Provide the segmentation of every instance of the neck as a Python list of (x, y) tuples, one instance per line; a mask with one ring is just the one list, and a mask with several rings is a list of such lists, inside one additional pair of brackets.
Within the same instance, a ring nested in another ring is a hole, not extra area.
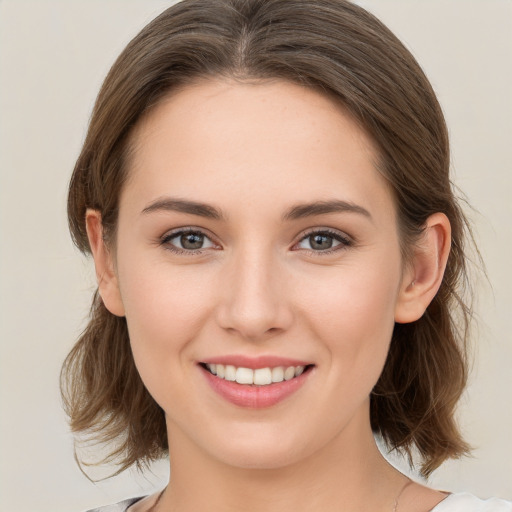
[(397, 495), (407, 479), (386, 462), (377, 448), (367, 418), (355, 421), (320, 450), (298, 462), (278, 467), (260, 469), (242, 468), (217, 460), (196, 446), (176, 425), (168, 421), (168, 433), (170, 442), (171, 480), (158, 508), (163, 512), (190, 512), (200, 510), (212, 512), (231, 512), (243, 510), (249, 512), (304, 512), (314, 510), (360, 512), (370, 510), (377, 512), (391, 512)]

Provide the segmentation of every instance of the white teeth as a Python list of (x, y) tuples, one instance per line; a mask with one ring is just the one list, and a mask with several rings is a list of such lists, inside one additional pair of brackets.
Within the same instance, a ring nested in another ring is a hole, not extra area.
[(236, 382), (240, 384), (253, 384), (254, 378), (254, 373), (252, 369), (244, 368), (245, 367), (240, 367), (236, 369)]
[(291, 380), (295, 375), (295, 367), (291, 366), (289, 368), (288, 366), (284, 372), (284, 379), (287, 380)]
[(272, 369), (272, 382), (282, 382), (284, 379), (284, 371), (283, 367), (276, 367)]
[(235, 381), (236, 379), (236, 373), (237, 371), (235, 366), (230, 365), (226, 365), (225, 368), (225, 380), (231, 381)]
[(257, 385), (267, 385), (272, 383), (272, 372), (270, 368), (261, 368), (263, 369), (258, 369), (254, 370), (254, 384)]
[(230, 381), (235, 381), (240, 384), (262, 386), (281, 382), (284, 380), (290, 380), (295, 377), (299, 376), (304, 372), (305, 366), (290, 366), (286, 368), (281, 366), (272, 368), (269, 367), (256, 369), (255, 370), (243, 367), (236, 367), (232, 365), (212, 364), (205, 364), (210, 372), (220, 378)]

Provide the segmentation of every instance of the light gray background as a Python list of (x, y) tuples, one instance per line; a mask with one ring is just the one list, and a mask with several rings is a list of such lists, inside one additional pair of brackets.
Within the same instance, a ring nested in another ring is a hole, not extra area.
[[(84, 324), (94, 283), (90, 263), (77, 254), (68, 237), (65, 213), (66, 186), (83, 138), (95, 95), (111, 63), (131, 37), (170, 2), (159, 0), (86, 1), (0, 0), (0, 330), (1, 364), (0, 509), (21, 512), (72, 512), (111, 502), (161, 486), (165, 480), (166, 463), (155, 466), (156, 475), (136, 478), (133, 472), (94, 486), (79, 472), (73, 460), (71, 440), (61, 408), (58, 387), (59, 367)], [(429, 75), (447, 116), (453, 147), (453, 167), (455, 179), (479, 213), (471, 213), (493, 290), (482, 280), (478, 285), (480, 326), (475, 338), (478, 356), (471, 384), (461, 406), (460, 415), (466, 438), (475, 446), (474, 458), (446, 464), (430, 479), (433, 486), (454, 491), (468, 490), (483, 497), (494, 495), (512, 498), (512, 378), (511, 308), (512, 190), (512, 0), (370, 0), (358, 2), (378, 15), (408, 45)]]

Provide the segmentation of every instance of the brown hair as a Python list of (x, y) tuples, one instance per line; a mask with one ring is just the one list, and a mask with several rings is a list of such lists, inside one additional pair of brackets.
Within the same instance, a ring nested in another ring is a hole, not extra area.
[[(458, 294), (466, 279), (464, 239), (467, 223), (453, 194), (449, 178), (449, 143), (443, 114), (431, 86), (415, 59), (393, 34), (371, 14), (345, 0), (185, 0), (164, 11), (129, 43), (109, 72), (97, 99), (84, 145), (74, 170), (69, 189), (68, 212), (71, 234), (80, 251), (90, 252), (85, 225), (86, 208), (96, 208), (101, 214), (106, 240), (114, 243), (120, 193), (126, 178), (126, 159), (130, 146), (129, 136), (139, 119), (174, 89), (207, 77), (224, 77), (237, 80), (284, 79), (338, 98), (379, 147), (379, 171), (387, 178), (395, 196), (404, 251), (417, 239), (429, 215), (441, 211), (449, 217), (452, 230), (452, 248), (441, 288), (422, 318), (413, 323), (395, 325), (387, 363), (371, 395), (371, 421), (373, 430), (381, 435), (389, 446), (411, 455), (416, 449), (421, 457), (423, 475), (428, 475), (446, 459), (469, 452), (454, 420), (455, 406), (465, 386), (467, 375), (466, 344), (470, 311)], [(105, 460), (118, 460), (121, 471), (134, 464), (139, 467), (166, 454), (168, 448), (164, 414), (143, 385), (135, 367), (130, 348), (126, 320), (108, 312), (96, 292), (89, 323), (64, 363), (62, 374), (62, 393), (73, 432), (85, 432), (101, 442), (117, 442)]]

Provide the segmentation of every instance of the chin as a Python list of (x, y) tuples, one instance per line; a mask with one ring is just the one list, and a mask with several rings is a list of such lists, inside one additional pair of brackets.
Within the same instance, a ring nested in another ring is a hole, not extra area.
[(244, 469), (277, 469), (292, 465), (309, 456), (314, 451), (315, 447), (307, 447), (306, 443), (288, 434), (287, 436), (274, 435), (262, 436), (226, 436), (223, 441), (216, 444), (215, 454), (210, 451), (212, 456), (228, 465)]
[(255, 449), (245, 451), (244, 453), (239, 452), (225, 453), (222, 454), (222, 462), (228, 465), (242, 469), (253, 470), (267, 470), (280, 469), (292, 465), (301, 459), (301, 455), (294, 450), (276, 452), (275, 450), (272, 451), (262, 450), (255, 446)]

